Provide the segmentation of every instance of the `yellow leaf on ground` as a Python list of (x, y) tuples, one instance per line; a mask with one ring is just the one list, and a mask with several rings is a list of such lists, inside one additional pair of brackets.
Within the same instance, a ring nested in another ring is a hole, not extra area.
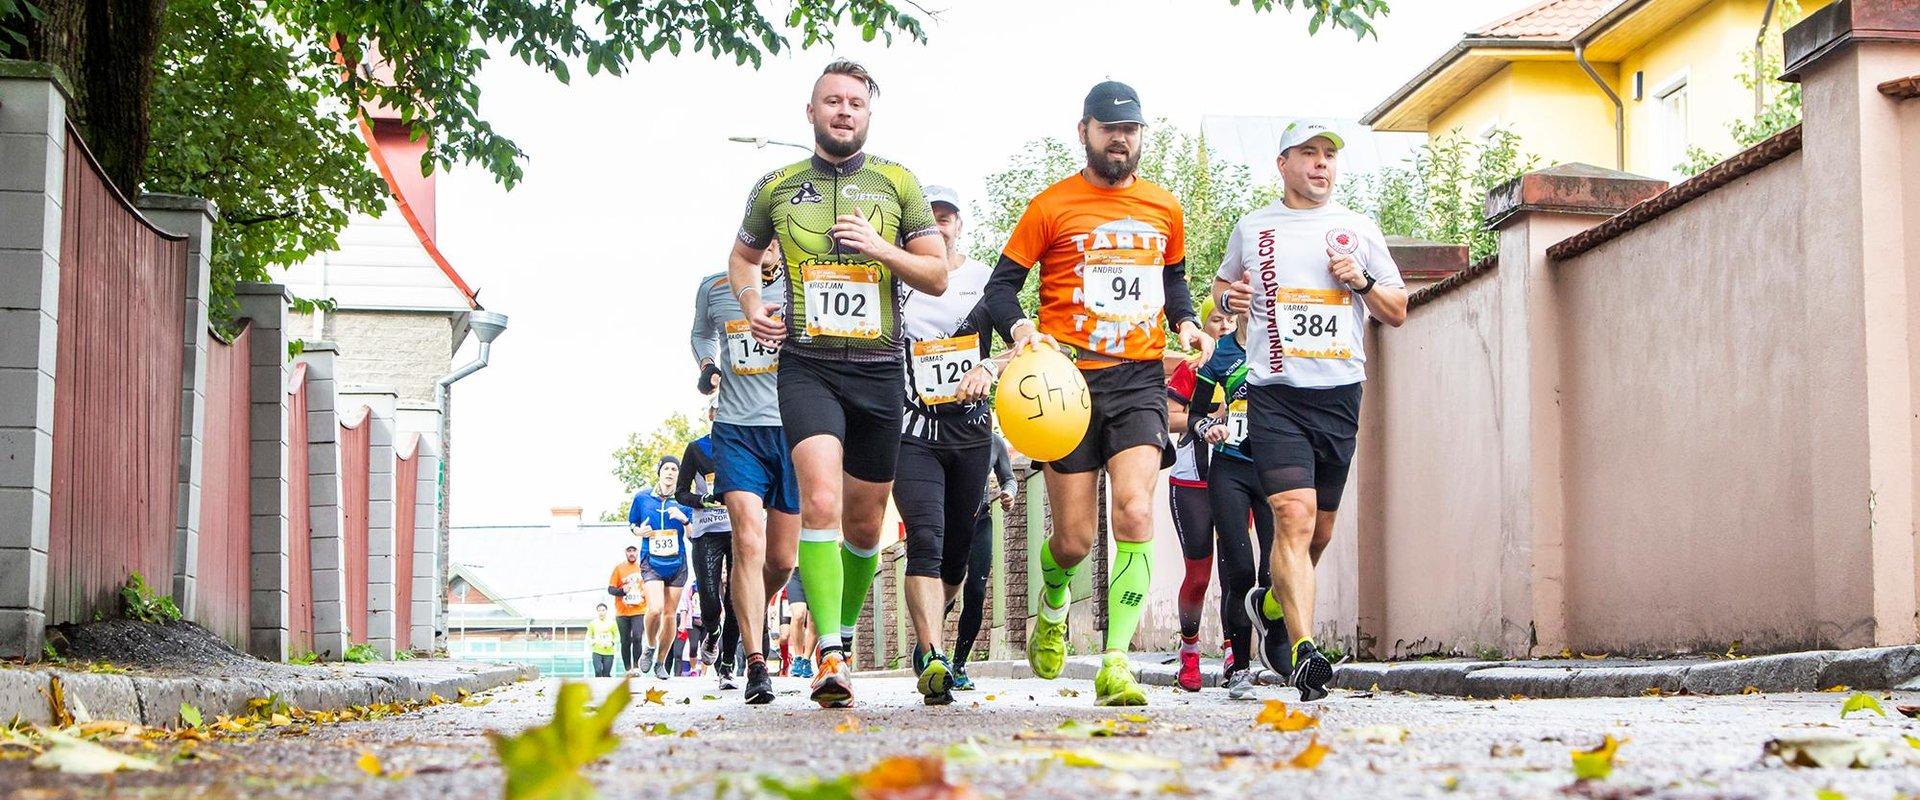
[(858, 718), (851, 714), (847, 714), (842, 721), (835, 726), (834, 732), (840, 734), (850, 734), (862, 732), (862, 723)]
[(1571, 752), (1572, 764), (1577, 780), (1596, 780), (1605, 779), (1611, 772), (1618, 749), (1625, 742), (1607, 734), (1599, 746), (1591, 750), (1575, 750)]
[(690, 728), (680, 732), (680, 738), (694, 738), (698, 735), (695, 730)]
[(586, 683), (570, 682), (561, 684), (556, 701), (553, 720), (510, 737), (493, 731), (488, 733), (506, 773), (506, 800), (593, 796), (593, 786), (579, 771), (617, 748), (619, 738), (611, 732), (614, 721), (631, 700), (630, 686), (623, 681), (616, 685), (597, 711), (589, 712), (586, 707), (592, 693)]
[(284, 726), (291, 725), (292, 721), (291, 717), (283, 713), (274, 713), (268, 720), (269, 724), (276, 726)]
[(1125, 771), (1138, 770), (1169, 770), (1181, 768), (1180, 762), (1172, 759), (1141, 753), (1125, 751), (1111, 751), (1093, 748), (1053, 751), (1053, 756), (1063, 764), (1071, 767), (1094, 768)]
[(1520, 701), (1528, 699), (1524, 694), (1518, 693), (1514, 693), (1509, 695), (1508, 699), (1514, 701)]
[(30, 763), (34, 768), (53, 769), (66, 774), (105, 774), (123, 770), (140, 771), (154, 771), (162, 768), (149, 759), (124, 754), (81, 739), (50, 731), (40, 733), (49, 743), (49, 748)]
[(1845, 719), (1852, 713), (1859, 711), (1871, 711), (1884, 718), (1887, 714), (1875, 698), (1864, 692), (1855, 692), (1844, 702), (1841, 712), (1841, 718)]
[(49, 679), (49, 685), (40, 691), (48, 699), (51, 717), (54, 727), (63, 728), (75, 724), (75, 718), (68, 706), (61, 677), (54, 676)]
[(1316, 769), (1326, 755), (1330, 752), (1330, 748), (1319, 742), (1316, 735), (1310, 739), (1308, 745), (1304, 748), (1289, 761), (1289, 766), (1298, 769)]
[(1742, 695), (1752, 695), (1761, 694), (1762, 692), (1757, 686), (1749, 685), (1742, 690)]
[(1268, 700), (1256, 718), (1256, 725), (1264, 725), (1281, 732), (1294, 732), (1317, 727), (1320, 721), (1316, 717), (1297, 711), (1289, 710), (1284, 702), (1276, 700)]
[(987, 701), (993, 701), (997, 699), (997, 695), (993, 694), (985, 695), (983, 699)]
[(466, 700), (472, 693), (471, 691), (465, 688), (457, 688), (457, 699), (462, 700)]
[(667, 694), (666, 690), (662, 688), (654, 687), (645, 690), (644, 699), (645, 704), (665, 705), (664, 701)]
[(1909, 746), (1916, 749), (1920, 749), (1920, 738), (1917, 738), (1911, 735), (1903, 735), (1904, 739)]
[(1843, 693), (1849, 691), (1851, 687), (1847, 685), (1842, 684), (1840, 685), (1835, 685), (1821, 691), (1831, 693)]
[(1846, 800), (1846, 796), (1842, 793), (1836, 790), (1830, 789), (1820, 789), (1815, 792), (1815, 796), (1816, 800)]
[(369, 751), (363, 751), (355, 762), (359, 769), (370, 776), (377, 777), (382, 776), (385, 772), (383, 765), (377, 756)]

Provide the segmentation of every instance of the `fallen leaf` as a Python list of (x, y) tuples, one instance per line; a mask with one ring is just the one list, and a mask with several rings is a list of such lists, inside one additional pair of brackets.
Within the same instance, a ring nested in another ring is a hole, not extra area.
[(1518, 693), (1514, 693), (1509, 695), (1508, 699), (1514, 701), (1520, 701), (1528, 699), (1524, 694)]
[(1489, 747), (1489, 757), (1495, 758), (1508, 757), (1516, 757), (1524, 755), (1524, 748), (1518, 744), (1507, 744), (1495, 743)]
[(873, 800), (884, 800), (912, 798), (916, 800), (961, 800), (975, 796), (965, 785), (950, 783), (946, 778), (944, 761), (937, 757), (893, 756), (882, 759), (855, 779), (854, 785), (856, 796)]
[(1859, 711), (1871, 711), (1883, 718), (1887, 716), (1876, 698), (1864, 692), (1854, 692), (1844, 703), (1840, 715), (1843, 720), (1853, 713)]
[(1755, 695), (1763, 693), (1757, 686), (1752, 685), (1748, 685), (1740, 692), (1744, 695)]
[(1136, 770), (1169, 770), (1181, 768), (1180, 762), (1169, 758), (1128, 751), (1112, 751), (1090, 748), (1053, 751), (1053, 757), (1066, 766), (1127, 771)]
[(488, 705), (493, 701), (493, 697), (475, 697), (459, 701), (460, 705), (468, 707), (482, 707)]
[(1605, 653), (1591, 654), (1582, 652), (1579, 658), (1586, 660), (1603, 660), (1611, 657), (1610, 653)]
[(1292, 768), (1314, 770), (1331, 750), (1325, 745), (1320, 743), (1316, 734), (1310, 740), (1307, 746), (1303, 749), (1290, 760), (1288, 765)]
[(1815, 800), (1846, 800), (1846, 796), (1841, 792), (1831, 789), (1822, 789), (1814, 791)]
[(1723, 656), (1729, 659), (1735, 659), (1744, 658), (1738, 652), (1742, 646), (1742, 640), (1733, 640)]
[(1901, 715), (1911, 718), (1920, 718), (1920, 705), (1900, 705), (1895, 708)]
[(703, 695), (702, 698), (703, 701), (714, 701), (720, 699), (717, 695)]
[(41, 769), (53, 769), (66, 774), (106, 774), (123, 770), (136, 771), (153, 771), (161, 769), (158, 764), (148, 759), (121, 753), (84, 740), (52, 731), (42, 731), (40, 735), (47, 739), (49, 748), (31, 762), (31, 766)]
[(1783, 762), (1792, 766), (1834, 769), (1841, 768), (1869, 768), (1890, 758), (1886, 741), (1877, 739), (1840, 734), (1813, 734), (1777, 738), (1766, 743), (1764, 750), (1765, 754), (1779, 756)]
[(663, 722), (657, 722), (649, 726), (643, 726), (642, 731), (649, 736), (662, 736), (671, 735), (676, 732)]
[(1569, 660), (1574, 659), (1574, 655), (1570, 648), (1564, 648), (1560, 651), (1559, 658)]
[(993, 694), (985, 695), (983, 699), (990, 702), (997, 700), (997, 695)]
[(496, 732), (487, 732), (508, 778), (504, 796), (510, 800), (593, 797), (594, 787), (581, 773), (581, 768), (602, 758), (618, 747), (618, 736), (612, 732), (613, 722), (632, 700), (629, 685), (623, 681), (617, 684), (596, 713), (589, 714), (585, 709), (592, 692), (586, 683), (563, 682), (557, 695), (552, 721), (510, 737)]
[(1151, 722), (1150, 718), (1145, 715), (1144, 714), (1124, 714), (1119, 718), (1125, 721), (1137, 724), (1147, 724)]
[(1409, 734), (1407, 729), (1392, 725), (1375, 725), (1345, 730), (1342, 735), (1346, 738), (1364, 743), (1383, 744), (1398, 744), (1404, 742)]
[(1571, 757), (1573, 770), (1578, 780), (1601, 780), (1606, 778), (1613, 768), (1617, 751), (1624, 742), (1607, 733), (1599, 746), (1591, 750), (1572, 750)]
[(1829, 687), (1821, 691), (1829, 693), (1843, 693), (1849, 691), (1851, 687), (1847, 685), (1842, 684)]
[(645, 690), (644, 697), (644, 704), (665, 705), (666, 690), (658, 687), (653, 687)]
[(1458, 776), (1454, 775), (1449, 775), (1442, 781), (1442, 787), (1445, 791), (1454, 792), (1459, 789), (1460, 782)]
[(379, 777), (386, 773), (379, 758), (370, 751), (363, 751), (355, 762), (359, 769), (370, 776)]
[(1080, 692), (1077, 690), (1070, 688), (1062, 688), (1058, 690), (1059, 696), (1071, 698), (1079, 696)]
[(289, 715), (281, 713), (276, 713), (271, 715), (268, 721), (270, 725), (277, 726), (287, 726), (292, 724), (292, 720)]
[(189, 703), (181, 702), (179, 712), (180, 719), (190, 727), (197, 728), (203, 726), (203, 717), (199, 709)]
[(61, 678), (57, 676), (52, 676), (47, 687), (40, 689), (41, 694), (48, 699), (51, 717), (54, 727), (61, 728), (68, 727), (75, 724), (75, 718), (67, 704), (63, 684)]
[(859, 719), (851, 714), (847, 714), (842, 721), (835, 726), (834, 732), (840, 734), (853, 734), (861, 732), (862, 728), (862, 724)]
[(1293, 732), (1318, 727), (1319, 723), (1318, 718), (1298, 711), (1289, 710), (1284, 702), (1276, 700), (1268, 700), (1256, 718), (1256, 725), (1266, 725), (1277, 731), (1284, 732)]
[(698, 735), (695, 730), (691, 728), (684, 730), (680, 733), (680, 738), (694, 738)]

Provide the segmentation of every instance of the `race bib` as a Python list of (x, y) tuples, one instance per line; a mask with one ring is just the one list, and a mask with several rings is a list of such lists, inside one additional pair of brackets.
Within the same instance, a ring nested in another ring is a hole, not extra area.
[(1353, 320), (1351, 292), (1339, 289), (1306, 289), (1281, 287), (1273, 298), (1273, 311), (1281, 328), (1283, 353), (1288, 358), (1348, 359), (1353, 357), (1350, 337)]
[(921, 401), (929, 406), (952, 402), (957, 399), (957, 390), (962, 378), (976, 365), (978, 358), (978, 334), (969, 334), (962, 336), (937, 340), (913, 342), (911, 352), (914, 387)]
[(728, 321), (725, 326), (728, 354), (732, 372), (737, 375), (755, 375), (775, 372), (778, 368), (778, 346), (769, 346), (751, 334), (751, 324), (747, 319)]
[(1229, 446), (1237, 446), (1243, 443), (1247, 438), (1249, 427), (1247, 412), (1248, 400), (1240, 399), (1229, 404), (1227, 418), (1227, 437), (1222, 443)]
[(1083, 266), (1083, 292), (1086, 306), (1099, 320), (1129, 322), (1156, 319), (1165, 304), (1165, 292), (1162, 280), (1163, 267), (1125, 263), (1088, 263)]
[(626, 575), (622, 582), (622, 589), (627, 593), (625, 600), (629, 606), (636, 606), (644, 604), (642, 593), (642, 582), (641, 573), (637, 570)]
[(880, 336), (880, 289), (877, 269), (856, 265), (826, 264), (807, 264), (802, 267), (807, 333), (811, 337), (828, 336), (874, 340)]
[(670, 558), (675, 557), (680, 553), (679, 538), (676, 532), (669, 530), (664, 531), (658, 531), (649, 536), (648, 549), (649, 555), (661, 558)]

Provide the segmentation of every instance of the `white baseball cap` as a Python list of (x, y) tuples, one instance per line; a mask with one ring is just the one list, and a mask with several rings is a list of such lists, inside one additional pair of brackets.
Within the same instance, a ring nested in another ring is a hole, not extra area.
[(1280, 138), (1278, 151), (1283, 154), (1289, 149), (1304, 144), (1314, 138), (1326, 138), (1337, 148), (1344, 148), (1346, 144), (1342, 135), (1335, 130), (1331, 124), (1320, 120), (1303, 119), (1294, 122), (1287, 127)]
[(956, 190), (943, 186), (931, 185), (924, 188), (925, 196), (930, 205), (941, 203), (949, 205), (957, 212), (963, 210)]

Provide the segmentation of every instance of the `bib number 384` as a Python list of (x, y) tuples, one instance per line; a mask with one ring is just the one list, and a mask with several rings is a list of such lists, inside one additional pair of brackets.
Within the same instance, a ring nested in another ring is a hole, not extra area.
[(937, 340), (917, 341), (912, 344), (912, 372), (915, 390), (922, 402), (930, 406), (952, 402), (957, 399), (957, 389), (962, 379), (977, 363), (979, 349), (978, 334), (968, 334), (963, 336)]
[(1354, 319), (1351, 292), (1335, 289), (1280, 288), (1273, 299), (1274, 313), (1278, 319), (1284, 355), (1291, 358), (1334, 359), (1348, 359), (1353, 357), (1350, 337)]
[(1086, 306), (1098, 319), (1106, 321), (1141, 321), (1154, 319), (1161, 311), (1166, 300), (1161, 267), (1129, 264), (1102, 264), (1088, 263), (1083, 266), (1083, 288)]
[(752, 335), (750, 322), (743, 319), (726, 322), (725, 329), (728, 354), (731, 370), (736, 375), (755, 375), (775, 372), (778, 368), (778, 347), (767, 345)]
[(856, 265), (816, 264), (803, 266), (802, 271), (807, 334), (812, 337), (825, 336), (864, 339), (874, 339), (880, 337), (880, 289), (877, 269)]

